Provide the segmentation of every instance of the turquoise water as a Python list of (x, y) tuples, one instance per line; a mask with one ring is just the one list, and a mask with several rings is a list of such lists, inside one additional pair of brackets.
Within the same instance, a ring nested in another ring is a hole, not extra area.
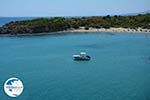
[[(3, 90), (3, 85), (6, 80), (11, 77), (16, 77), (20, 78), (23, 82), (25, 88), (23, 92), (19, 97), (15, 98), (15, 100), (150, 100), (150, 39), (150, 35), (142, 34), (134, 34), (122, 33), (118, 34), (112, 33), (91, 33), (87, 34), (83, 34), (57, 35), (33, 36), (12, 36), (0, 37), (0, 100), (13, 100), (5, 94)], [(80, 51), (85, 51), (93, 58), (89, 61), (73, 61), (72, 54), (80, 52)]]

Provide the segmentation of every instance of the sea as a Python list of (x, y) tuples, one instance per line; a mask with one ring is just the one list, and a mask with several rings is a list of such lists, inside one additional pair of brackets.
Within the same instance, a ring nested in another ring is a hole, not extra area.
[[(0, 100), (150, 100), (150, 35), (143, 33), (113, 33), (109, 32), (89, 33), (84, 33), (67, 33), (51, 35), (47, 35), (17, 36), (0, 36)], [(21, 95), (15, 98), (9, 97), (4, 91), (4, 84), (7, 79), (13, 77), (15, 77), (20, 79), (23, 83), (24, 89)], [(71, 55), (80, 53), (81, 52), (85, 52), (91, 56), (91, 60), (87, 61), (74, 61)], [(6, 21), (0, 19), (1, 25), (13, 20), (15, 19), (9, 17)], [(16, 18), (15, 20), (21, 20)]]

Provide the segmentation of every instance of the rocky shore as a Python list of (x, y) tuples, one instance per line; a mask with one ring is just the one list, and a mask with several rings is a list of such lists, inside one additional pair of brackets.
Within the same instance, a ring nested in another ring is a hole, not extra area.
[(19, 33), (16, 31), (9, 30), (6, 28), (0, 28), (0, 35), (10, 35), (8, 34), (13, 35), (35, 35), (50, 34), (60, 34), (66, 32), (73, 32), (71, 33), (76, 32), (74, 33), (78, 32), (76, 33), (83, 32), (121, 32), (136, 33), (145, 33), (150, 34), (150, 29), (136, 28), (137, 29), (125, 28), (112, 28), (114, 27), (110, 28), (92, 28), (92, 27), (87, 29), (84, 27), (80, 27), (77, 29), (73, 29), (75, 28), (68, 29), (61, 31), (54, 31), (48, 32), (44, 29), (37, 29), (40, 31), (37, 33), (38, 32), (34, 33), (33, 30), (28, 30), (27, 34), (26, 31), (23, 31)]
[(150, 29), (145, 29), (139, 28), (135, 29), (127, 28), (113, 28), (105, 29), (107, 28), (102, 28), (96, 29), (98, 28), (92, 28), (86, 29), (83, 27), (78, 28), (80, 29), (73, 29), (65, 31), (63, 32), (125, 32), (138, 33), (136, 32), (141, 33), (150, 33)]

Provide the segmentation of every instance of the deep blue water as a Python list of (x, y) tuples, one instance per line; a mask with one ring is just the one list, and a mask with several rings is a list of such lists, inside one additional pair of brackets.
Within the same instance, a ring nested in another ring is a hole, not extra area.
[(26, 20), (30, 20), (35, 18), (37, 17), (0, 17), (0, 27), (7, 23), (11, 22), (12, 21), (17, 21)]
[[(3, 90), (3, 85), (6, 80), (11, 77), (16, 77), (22, 80), (24, 85), (24, 92), (18, 97), (14, 100), (150, 100), (150, 35), (143, 34), (115, 33), (99, 33), (79, 34), (75, 34), (65, 35), (54, 35), (32, 36), (0, 36), (0, 100), (13, 100), (5, 94)], [(81, 51), (85, 51), (93, 58), (89, 61), (75, 61), (72, 59), (72, 55)]]

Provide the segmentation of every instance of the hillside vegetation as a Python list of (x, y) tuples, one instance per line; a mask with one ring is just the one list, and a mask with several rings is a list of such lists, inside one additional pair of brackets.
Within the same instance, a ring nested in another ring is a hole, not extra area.
[(77, 29), (80, 27), (85, 27), (85, 29), (88, 29), (89, 27), (96, 28), (107, 28), (107, 29), (111, 27), (116, 28), (122, 27), (123, 28), (128, 28), (135, 29), (140, 27), (141, 28), (146, 29), (150, 29), (150, 14), (142, 14), (144, 15), (130, 16), (109, 16), (111, 15), (103, 16), (83, 17), (73, 18), (56, 17), (50, 18), (37, 18), (32, 20), (28, 20), (12, 22), (6, 24), (0, 28), (0, 34), (18, 34), (35, 33), (52, 32), (62, 31), (72, 29)]

